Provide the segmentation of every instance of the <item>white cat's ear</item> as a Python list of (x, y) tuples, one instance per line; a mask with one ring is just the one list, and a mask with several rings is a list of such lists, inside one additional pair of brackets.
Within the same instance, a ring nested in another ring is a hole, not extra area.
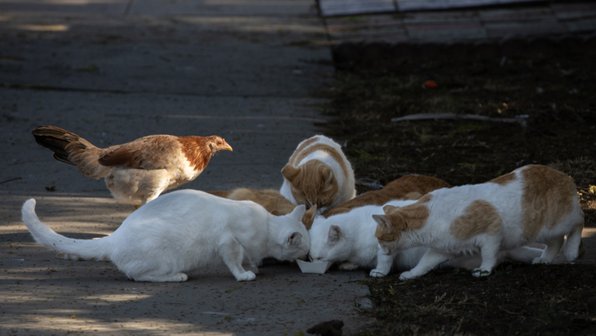
[(328, 239), (329, 243), (335, 243), (339, 241), (342, 235), (342, 231), (340, 227), (336, 225), (331, 225), (329, 229), (328, 235)]
[(284, 177), (289, 181), (293, 181), (298, 174), (300, 170), (297, 168), (289, 164), (287, 164), (282, 168), (281, 172)]
[(306, 211), (306, 209), (305, 205), (297, 205), (290, 214), (290, 216), (294, 219), (298, 221), (301, 221)]
[(288, 237), (287, 241), (289, 246), (298, 246), (301, 244), (302, 238), (302, 234), (298, 232), (294, 232)]

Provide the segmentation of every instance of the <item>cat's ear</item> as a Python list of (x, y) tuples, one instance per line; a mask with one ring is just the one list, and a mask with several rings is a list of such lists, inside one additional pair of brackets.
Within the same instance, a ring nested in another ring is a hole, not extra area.
[(291, 246), (298, 246), (301, 244), (302, 240), (302, 234), (298, 232), (294, 232), (290, 234), (287, 240), (288, 245)]
[(290, 214), (290, 217), (298, 221), (301, 221), (306, 211), (306, 209), (305, 205), (302, 204), (295, 207)]
[(333, 182), (335, 178), (333, 171), (330, 167), (326, 166), (321, 166), (320, 171), (321, 175), (323, 178), (325, 185), (331, 185)]
[[(387, 214), (394, 210), (398, 208), (398, 207), (393, 206), (389, 205), (385, 205), (383, 208), (383, 212), (384, 210), (385, 214)], [(373, 216), (374, 218), (374, 215)]]
[(313, 223), (317, 213), (317, 205), (315, 204), (309, 209), (305, 212), (302, 218), (302, 222), (305, 226), (307, 230), (310, 229)]
[(388, 232), (391, 227), (391, 224), (389, 219), (387, 216), (383, 215), (378, 215), (374, 214), (376, 215), (372, 215), (372, 217), (377, 223), (379, 228)]
[(328, 239), (329, 243), (334, 243), (338, 242), (341, 238), (343, 233), (340, 227), (336, 225), (331, 225), (329, 229), (328, 235)]
[(284, 177), (289, 181), (293, 181), (299, 173), (300, 171), (300, 169), (291, 165), (292, 164), (287, 164), (282, 168), (281, 172)]

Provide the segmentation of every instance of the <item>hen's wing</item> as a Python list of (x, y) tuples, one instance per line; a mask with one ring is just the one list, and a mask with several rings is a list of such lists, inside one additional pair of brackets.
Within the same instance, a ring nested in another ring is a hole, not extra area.
[(170, 169), (176, 166), (183, 155), (181, 149), (181, 145), (176, 136), (168, 135), (149, 135), (125, 144), (113, 146), (105, 149), (99, 159), (99, 163), (105, 166), (115, 167), (115, 166), (138, 169), (145, 169), (149, 170), (158, 169)]

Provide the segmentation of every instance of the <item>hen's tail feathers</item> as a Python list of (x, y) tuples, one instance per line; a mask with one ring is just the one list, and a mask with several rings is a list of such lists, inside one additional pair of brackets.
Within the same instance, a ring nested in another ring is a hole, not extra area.
[(99, 158), (101, 150), (85, 139), (72, 132), (66, 130), (56, 126), (48, 125), (35, 128), (32, 132), (37, 143), (53, 151), (55, 159), (78, 167), (83, 174), (88, 177), (97, 179), (105, 177), (109, 172), (110, 168), (104, 166), (99, 163)]
[(109, 259), (109, 252), (111, 249), (109, 241), (110, 236), (98, 239), (83, 240), (79, 239), (72, 239), (59, 234), (54, 231), (45, 224), (41, 222), (35, 212), (36, 199), (29, 199), (22, 205), (22, 220), (26, 225), (35, 241), (44, 246), (53, 250), (73, 256), (76, 256), (83, 259), (99, 259), (97, 260)]

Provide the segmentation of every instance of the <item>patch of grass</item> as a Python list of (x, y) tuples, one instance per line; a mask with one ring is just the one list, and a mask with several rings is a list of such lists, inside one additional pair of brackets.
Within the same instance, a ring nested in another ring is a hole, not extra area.
[[(535, 163), (551, 165), (571, 175), (577, 184), (588, 227), (596, 225), (596, 105), (596, 39), (510, 41), (499, 44), (473, 45), (374, 45), (345, 44), (334, 49), (334, 59), (338, 70), (334, 87), (328, 92), (332, 102), (324, 109), (331, 118), (324, 133), (346, 140), (345, 151), (351, 161), (358, 179), (386, 183), (402, 175), (413, 173), (437, 176), (454, 185), (484, 182), (526, 164)], [(401, 282), (394, 275), (382, 280), (370, 279), (368, 283), (375, 306), (371, 313), (379, 322), (359, 335), (436, 335), (453, 334), (476, 335), (585, 335), (596, 334), (596, 298), (593, 286), (596, 275), (596, 265), (561, 265), (535, 266), (506, 264), (497, 269), (497, 273), (484, 280), (474, 279), (467, 271), (439, 270), (413, 281)], [(458, 120), (391, 122), (392, 118), (419, 113), (443, 113), (474, 114), (496, 118), (509, 118), (527, 114), (527, 125)], [(425, 88), (424, 83), (429, 80), (437, 82), (437, 88)], [(365, 191), (367, 187), (363, 182), (358, 191)]]
[[(590, 335), (596, 331), (596, 295), (591, 285), (596, 278), (593, 265), (534, 265), (504, 264), (497, 268), (496, 272), (487, 279), (478, 279), (471, 276), (467, 271), (443, 269), (434, 271), (419, 279), (401, 282), (394, 275), (381, 280), (375, 279), (368, 280), (371, 296), (377, 307), (372, 313), (380, 323), (358, 335), (387, 335), (410, 334), (432, 335), (439, 334), (488, 335)], [(563, 292), (554, 289), (558, 283), (565, 283), (570, 289)]]

